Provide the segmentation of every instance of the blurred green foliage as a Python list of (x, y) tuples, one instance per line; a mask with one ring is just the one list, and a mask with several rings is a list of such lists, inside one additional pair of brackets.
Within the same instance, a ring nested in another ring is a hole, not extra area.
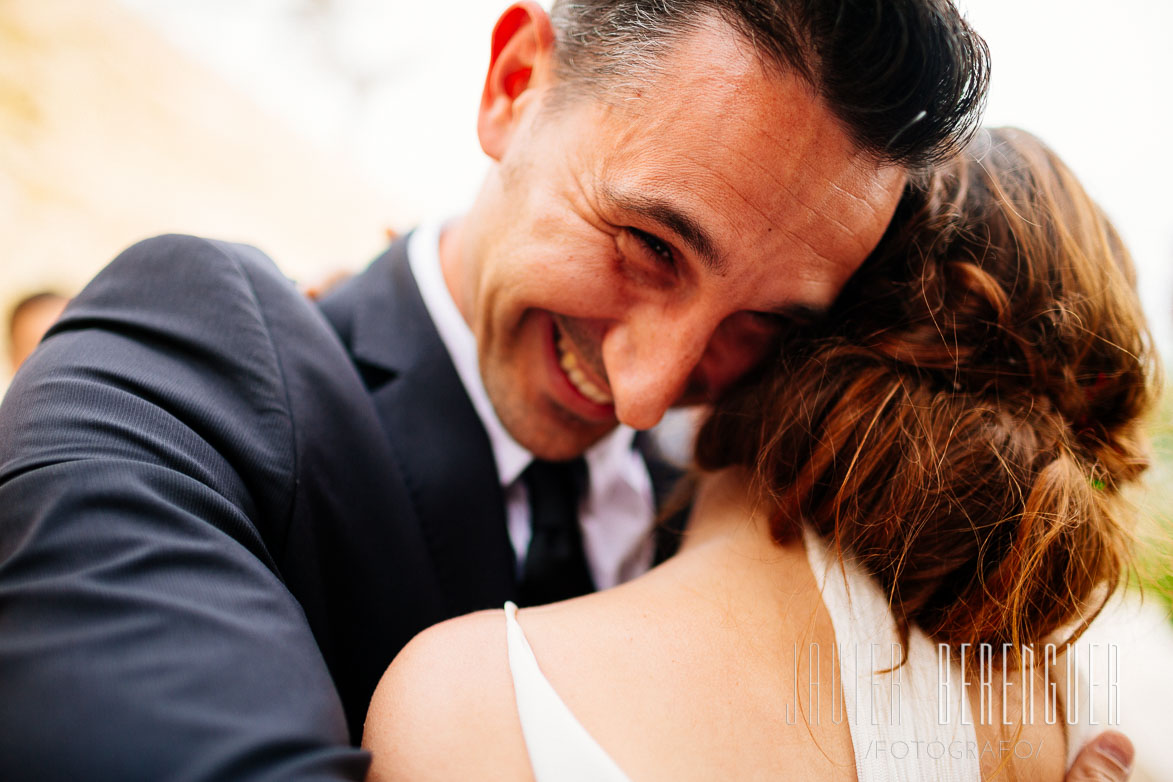
[(1146, 600), (1162, 599), (1169, 608), (1170, 621), (1173, 621), (1173, 388), (1173, 381), (1166, 379), (1164, 392), (1148, 427), (1153, 451), (1151, 465), (1145, 474), (1143, 486), (1131, 495), (1138, 511), (1137, 544), (1134, 561), (1135, 581), (1144, 592)]

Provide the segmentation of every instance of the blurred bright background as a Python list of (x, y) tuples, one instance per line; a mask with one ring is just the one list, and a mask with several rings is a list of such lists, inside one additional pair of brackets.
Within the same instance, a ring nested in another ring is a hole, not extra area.
[[(0, 273), (3, 294), (43, 279), (74, 286), (128, 242), (163, 230), (180, 230), (257, 242), (295, 277), (308, 277), (339, 266), (358, 267), (382, 242), (382, 228), (407, 229), (423, 217), (457, 213), (472, 196), (486, 167), (473, 125), (492, 24), (506, 3), (501, 0), (449, 0), (438, 4), (392, 0), (2, 0), (0, 6), (0, 215), (9, 243)], [(1173, 158), (1164, 149), (1173, 121), (1173, 54), (1164, 37), (1173, 26), (1173, 3), (1156, 0), (961, 0), (972, 22), (990, 43), (994, 65), (987, 124), (1016, 124), (1042, 136), (1068, 161), (1118, 224), (1139, 263), (1142, 293), (1160, 346), (1173, 345), (1173, 212), (1167, 192), (1173, 177)]]
[[(496, 0), (451, 0), (429, 3), (394, 0), (0, 0), (0, 234), (7, 240), (0, 266), (0, 305), (6, 311), (21, 296), (45, 287), (72, 293), (121, 249), (139, 238), (173, 230), (254, 243), (270, 254), (291, 277), (310, 283), (341, 269), (357, 270), (384, 245), (386, 230), (405, 231), (423, 217), (457, 214), (473, 195), (486, 166), (475, 137), (475, 116), (493, 22), (507, 3)], [(987, 124), (1014, 124), (1040, 135), (1064, 157), (1120, 228), (1138, 263), (1142, 297), (1159, 346), (1168, 357), (1173, 344), (1173, 158), (1167, 148), (1173, 120), (1173, 50), (1166, 39), (1173, 26), (1173, 3), (1160, 0), (961, 0), (971, 21), (990, 43), (994, 66)], [(1152, 428), (1158, 457), (1146, 491), (1136, 497), (1145, 525), (1140, 581), (1148, 587), (1150, 609), (1172, 590), (1173, 404), (1167, 400)], [(1168, 656), (1151, 660), (1152, 668), (1169, 670)], [(1168, 746), (1162, 768), (1173, 768), (1173, 750)]]

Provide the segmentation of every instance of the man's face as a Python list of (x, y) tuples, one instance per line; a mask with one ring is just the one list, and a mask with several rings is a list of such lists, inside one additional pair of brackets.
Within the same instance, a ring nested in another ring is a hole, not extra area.
[(621, 422), (642, 430), (655, 425), (670, 405), (710, 400), (759, 361), (782, 322), (818, 317), (878, 241), (894, 209), (905, 178), (899, 169), (875, 167), (858, 154), (829, 111), (799, 79), (765, 71), (731, 32), (716, 23), (688, 37), (663, 58), (663, 70), (635, 97), (604, 102), (583, 97), (551, 113), (539, 110), (550, 92), (536, 89), (523, 93), (508, 143), (462, 231), (458, 279), (449, 282), (476, 335), (484, 385), (502, 421), (513, 437), (540, 457), (558, 459), (578, 455)]

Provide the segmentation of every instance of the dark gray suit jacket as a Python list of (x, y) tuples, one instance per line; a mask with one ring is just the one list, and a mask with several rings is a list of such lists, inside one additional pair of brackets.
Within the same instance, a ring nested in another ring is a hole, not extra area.
[[(369, 698), (388, 661), (416, 632), (449, 616), (500, 605), (514, 594), (514, 561), (490, 445), (419, 297), (401, 241), (317, 307), (306, 301), (261, 252), (242, 246), (172, 235), (142, 242), (121, 255), (80, 294), (14, 382), (0, 410), (0, 780), (362, 779), (368, 758), (354, 747)], [(673, 475), (658, 463), (651, 465), (660, 489)]]

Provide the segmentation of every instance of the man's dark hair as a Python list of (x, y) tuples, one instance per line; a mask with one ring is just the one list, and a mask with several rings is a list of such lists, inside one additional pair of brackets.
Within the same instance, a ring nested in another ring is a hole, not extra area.
[(715, 17), (725, 22), (752, 44), (766, 64), (797, 74), (821, 96), (858, 146), (880, 162), (918, 169), (952, 156), (975, 131), (984, 105), (989, 77), (989, 49), (949, 0), (557, 0), (550, 14), (557, 32), (556, 67), (563, 92), (596, 94), (628, 85), (644, 71), (654, 72), (657, 58), (681, 38)]

